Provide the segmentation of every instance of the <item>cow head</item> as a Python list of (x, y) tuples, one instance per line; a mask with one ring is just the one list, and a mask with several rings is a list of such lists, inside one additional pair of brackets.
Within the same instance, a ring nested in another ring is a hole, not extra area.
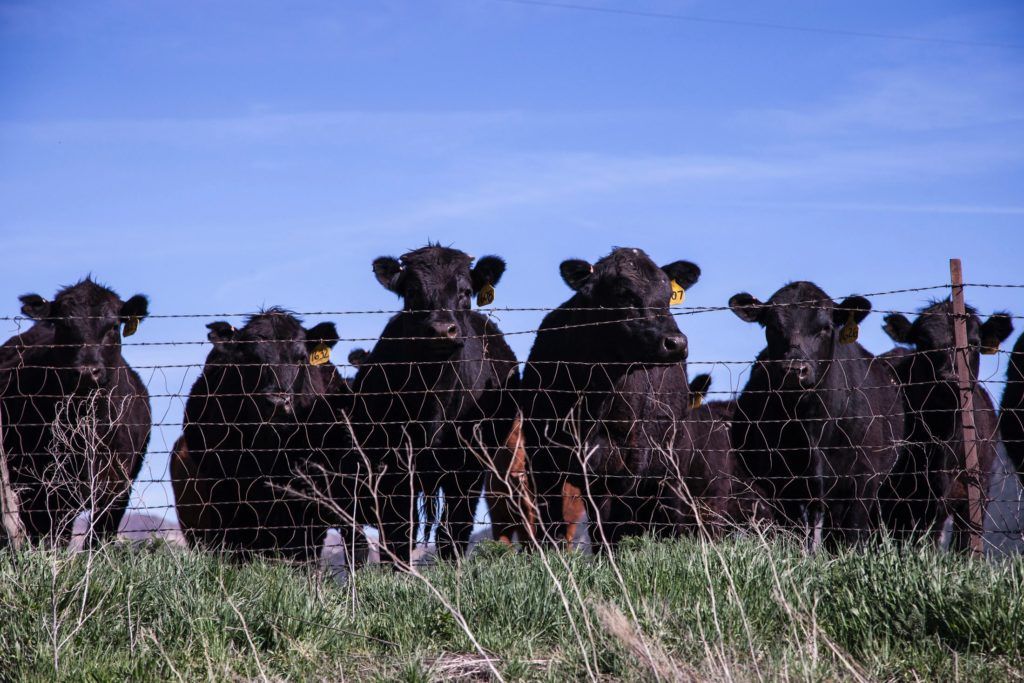
[(734, 295), (729, 301), (729, 306), (738, 317), (747, 322), (760, 324), (765, 330), (767, 347), (762, 357), (768, 370), (772, 386), (790, 389), (807, 389), (817, 385), (834, 357), (836, 345), (840, 343), (839, 332), (846, 324), (859, 324), (871, 311), (871, 303), (863, 297), (852, 296), (837, 304), (819, 287), (809, 282), (794, 282), (778, 290), (765, 304), (747, 292)]
[[(904, 314), (894, 313), (886, 316), (883, 329), (895, 342), (913, 347), (915, 353), (904, 360), (907, 371), (907, 384), (905, 390), (917, 409), (926, 403), (938, 409), (940, 403), (949, 409), (955, 409), (958, 404), (958, 378), (955, 361), (954, 315), (951, 300), (945, 300), (932, 304), (920, 311), (913, 323)], [(984, 351), (995, 352), (1014, 330), (1008, 313), (996, 313), (982, 323), (974, 309), (966, 306), (967, 320), (967, 336), (971, 381), (977, 381), (980, 365), (980, 353)]]
[(271, 308), (248, 318), (244, 326), (238, 330), (224, 320), (208, 324), (208, 337), (220, 354), (217, 362), (238, 371), (241, 386), (240, 391), (255, 404), (262, 418), (268, 420), (289, 420), (304, 416), (322, 388), (316, 380), (310, 355), (318, 345), (334, 346), (339, 339), (334, 323), (328, 322), (321, 323), (307, 330), (293, 314), (280, 308)]
[(74, 391), (87, 391), (105, 385), (110, 379), (111, 369), (117, 365), (120, 353), (122, 324), (129, 335), (148, 314), (148, 298), (137, 294), (125, 302), (112, 290), (86, 278), (78, 283), (60, 290), (52, 302), (36, 294), (27, 294), (20, 297), (22, 313), (41, 324), (53, 327), (53, 347), (47, 355), (50, 361), (68, 375)]
[(611, 356), (623, 362), (672, 363), (685, 360), (688, 352), (687, 338), (682, 334), (669, 310), (673, 280), (685, 290), (697, 282), (700, 276), (700, 267), (686, 261), (676, 261), (659, 268), (643, 250), (632, 248), (615, 248), (611, 253), (594, 264), (578, 259), (565, 260), (560, 266), (561, 275), (566, 284), (578, 294), (572, 299), (573, 319), (583, 323), (595, 323), (588, 333), (600, 336), (603, 346)]
[(474, 257), (455, 249), (432, 245), (405, 254), (399, 259), (392, 257), (379, 257), (373, 261), (373, 270), (379, 283), (403, 299), (403, 312), (398, 316), (399, 334), (402, 338), (422, 339), (424, 348), (448, 356), (462, 346), (466, 338), (474, 334), (464, 313), (471, 309), (472, 297), (488, 286), (493, 287), (499, 282), (505, 269), (505, 262), (497, 256), (484, 256), (473, 265)]

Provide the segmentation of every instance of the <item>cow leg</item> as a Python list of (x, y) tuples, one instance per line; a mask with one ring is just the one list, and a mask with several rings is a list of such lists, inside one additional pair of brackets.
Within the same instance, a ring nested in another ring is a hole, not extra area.
[(586, 513), (586, 507), (580, 489), (565, 481), (562, 491), (562, 517), (565, 522), (564, 538), (567, 549), (573, 548), (579, 526), (584, 520)]
[[(643, 535), (648, 529), (663, 533), (667, 532), (670, 526), (675, 527), (674, 523), (668, 521), (668, 516), (658, 520), (655, 514), (655, 509), (658, 505), (652, 505), (641, 497), (633, 495), (621, 495), (612, 497), (609, 514), (608, 530), (611, 547), (615, 548), (625, 538)], [(668, 535), (673, 535), (669, 530)]]
[(326, 529), (308, 526), (293, 529), (289, 537), (289, 542), (281, 547), (281, 554), (287, 559), (295, 563), (308, 564), (318, 562), (326, 534)]
[(120, 491), (110, 493), (96, 494), (93, 510), (90, 518), (85, 540), (85, 546), (91, 548), (97, 547), (100, 543), (115, 537), (129, 502), (130, 494), (130, 487), (125, 487)]
[(832, 480), (825, 509), (825, 522), (822, 534), (823, 545), (827, 548), (832, 549), (865, 541), (870, 530), (872, 516), (870, 507), (877, 493), (877, 486), (871, 486), (868, 472), (858, 472), (852, 477), (845, 477)]
[(419, 488), (410, 488), (411, 477), (408, 473), (385, 476), (376, 499), (366, 501), (366, 505), (375, 512), (371, 517), (376, 523), (380, 535), (381, 561), (389, 561), (397, 568), (403, 568), (409, 564), (415, 542), (415, 533), (419, 516), (417, 501)]
[(591, 486), (590, 494), (584, 493), (584, 499), (589, 520), (589, 532), (592, 549), (595, 553), (604, 552), (612, 548), (614, 536), (612, 532), (617, 525), (615, 503), (611, 497), (595, 492)]
[(30, 525), (36, 529), (39, 536), (46, 539), (47, 543), (57, 547), (65, 546), (70, 540), (73, 534), (75, 520), (78, 516), (80, 508), (71, 502), (71, 497), (66, 489), (59, 487), (53, 487), (42, 496), (44, 502), (42, 508), (34, 506), (29, 515)]
[(525, 444), (522, 435), (522, 417), (517, 416), (509, 433), (500, 448), (496, 449), (492, 471), (487, 478), (487, 497), (492, 525), (492, 535), (497, 541), (512, 545), (518, 532), (520, 543), (526, 543), (536, 532), (536, 513), (528, 477)]
[(438, 530), (437, 544), (439, 558), (450, 560), (466, 555), (474, 524), (475, 508), (481, 492), (482, 474), (473, 472), (458, 472), (446, 478), (444, 489), (446, 515)]
[[(973, 527), (971, 523), (969, 499), (957, 500), (952, 510), (952, 526), (949, 550), (956, 552), (967, 552), (971, 550), (971, 540)], [(983, 501), (982, 521), (986, 518), (983, 510), (987, 507)], [(941, 534), (941, 525), (938, 530)]]

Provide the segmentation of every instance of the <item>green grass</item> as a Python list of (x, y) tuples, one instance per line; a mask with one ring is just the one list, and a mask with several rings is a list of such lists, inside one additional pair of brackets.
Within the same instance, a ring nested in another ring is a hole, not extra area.
[(507, 679), (550, 680), (595, 677), (636, 680), (687, 676), (703, 679), (927, 679), (1003, 680), (1024, 675), (1024, 557), (982, 561), (924, 550), (900, 551), (885, 547), (842, 554), (806, 556), (796, 545), (738, 538), (710, 546), (694, 540), (628, 543), (614, 561), (575, 554), (516, 554), (490, 544), (459, 567), (445, 565), (423, 570), (422, 579), (372, 567), (359, 572), (353, 584), (340, 585), (320, 573), (272, 563), (239, 565), (206, 555), (162, 546), (139, 548), (117, 543), (91, 556), (38, 550), (0, 553), (0, 678), (76, 680), (374, 678), (416, 680), (489, 675), (487, 664), (456, 618), (427, 586), (427, 581), (457, 610), (499, 673)]

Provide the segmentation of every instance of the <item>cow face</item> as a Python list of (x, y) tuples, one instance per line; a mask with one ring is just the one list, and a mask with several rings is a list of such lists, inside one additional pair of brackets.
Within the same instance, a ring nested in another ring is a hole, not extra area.
[(686, 290), (700, 278), (700, 270), (695, 264), (685, 261), (677, 261), (660, 268), (641, 249), (617, 248), (595, 264), (575, 259), (564, 261), (560, 267), (562, 278), (570, 288), (576, 291), (574, 319), (597, 324), (583, 332), (600, 337), (602, 345), (614, 359), (625, 362), (672, 363), (685, 360), (688, 352), (687, 338), (682, 334), (669, 310), (673, 280)]
[(867, 299), (857, 296), (849, 297), (839, 304), (834, 304), (824, 291), (811, 282), (796, 282), (781, 288), (765, 304), (746, 292), (732, 296), (728, 305), (738, 317), (747, 322), (756, 322), (765, 329), (767, 347), (764, 357), (772, 386), (796, 390), (812, 388), (819, 382), (834, 357), (840, 329), (849, 322), (858, 324), (870, 313), (871, 305)]
[(471, 268), (474, 258), (459, 250), (437, 246), (429, 246), (408, 253), (397, 259), (390, 257), (380, 257), (373, 262), (373, 269), (378, 281), (387, 289), (402, 297), (405, 309), (398, 318), (401, 337), (422, 340), (424, 348), (446, 356), (455, 352), (473, 332), (464, 313), (470, 310), (472, 298), (488, 285), (492, 287), (498, 283), (505, 269), (505, 262), (497, 256), (484, 256)]
[[(885, 317), (884, 329), (895, 342), (912, 346), (916, 352), (908, 361), (909, 370), (907, 392), (917, 406), (927, 403), (935, 407), (940, 403), (954, 410), (958, 402), (958, 378), (955, 361), (954, 317), (951, 300), (934, 303), (921, 311), (913, 324), (903, 314), (891, 314)], [(972, 382), (976, 381), (979, 371), (981, 350), (995, 351), (1013, 332), (1010, 315), (998, 312), (982, 323), (973, 308), (967, 307), (967, 325), (968, 359)]]
[(264, 420), (289, 420), (304, 416), (315, 400), (318, 386), (314, 380), (310, 357), (313, 350), (322, 344), (330, 348), (336, 344), (338, 335), (334, 324), (329, 322), (319, 324), (307, 330), (291, 313), (279, 308), (272, 308), (249, 318), (241, 329), (236, 329), (226, 322), (220, 321), (207, 325), (209, 331), (208, 338), (223, 355), (217, 362), (237, 368), (244, 397), (253, 402)]
[(53, 346), (48, 357), (69, 381), (68, 391), (85, 392), (106, 385), (110, 380), (111, 369), (118, 364), (121, 342), (121, 326), (125, 325), (126, 333), (133, 330), (148, 314), (148, 299), (143, 295), (136, 295), (123, 302), (115, 292), (87, 279), (59, 291), (53, 301), (48, 301), (37, 294), (28, 294), (20, 297), (22, 313), (31, 318), (54, 329)]

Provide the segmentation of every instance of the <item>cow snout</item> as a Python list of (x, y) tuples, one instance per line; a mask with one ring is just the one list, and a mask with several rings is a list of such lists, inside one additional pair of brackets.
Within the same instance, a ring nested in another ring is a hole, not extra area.
[(81, 377), (93, 383), (97, 383), (102, 379), (103, 373), (103, 366), (96, 364), (86, 364), (79, 366), (78, 371)]
[(789, 383), (798, 385), (802, 387), (806, 387), (813, 383), (814, 379), (812, 366), (808, 361), (802, 360), (797, 361), (791, 361), (787, 364), (786, 371), (786, 377)]
[(686, 337), (681, 334), (663, 336), (662, 343), (662, 350), (665, 356), (672, 359), (685, 360), (688, 354), (688, 343)]
[(271, 394), (269, 398), (270, 403), (274, 406), (275, 410), (279, 410), (288, 415), (292, 414), (294, 407), (293, 405), (294, 401), (292, 394), (282, 393), (278, 393), (274, 394)]
[(446, 341), (456, 341), (459, 335), (459, 327), (453, 322), (449, 321), (431, 322), (431, 330), (435, 339)]

